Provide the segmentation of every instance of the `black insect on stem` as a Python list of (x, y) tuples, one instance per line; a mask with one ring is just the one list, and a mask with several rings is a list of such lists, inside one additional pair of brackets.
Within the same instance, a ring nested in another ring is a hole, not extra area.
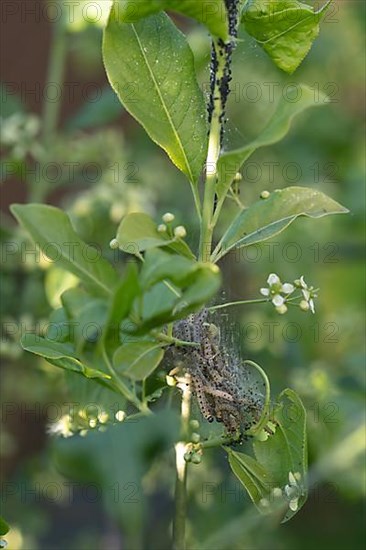
[[(220, 148), (222, 148), (224, 135), (224, 129), (226, 121), (226, 107), (228, 98), (230, 91), (230, 83), (232, 79), (232, 69), (231, 71), (232, 56), (236, 43), (240, 0), (225, 0), (226, 11), (227, 10), (230, 41), (225, 42), (221, 39), (212, 42), (210, 74), (210, 96), (208, 106), (208, 121), (211, 126), (216, 101), (220, 101), (220, 113), (219, 117), (220, 129)], [(219, 65), (224, 66), (223, 70), (219, 75)], [(217, 199), (215, 196), (214, 209), (216, 208)]]
[[(238, 32), (238, 20), (240, 0), (225, 0), (225, 4), (228, 16), (229, 31), (230, 41), (225, 42), (221, 39), (218, 40), (219, 52), (220, 57), (225, 57), (225, 69), (220, 79), (217, 75), (219, 65), (218, 58), (218, 54), (214, 42), (212, 44), (210, 74), (210, 95), (208, 107), (208, 117), (209, 123), (211, 123), (214, 107), (215, 95), (215, 90), (219, 89), (222, 107), (221, 122), (225, 123), (225, 110), (228, 97), (230, 90), (230, 83), (232, 79), (231, 63), (233, 52), (236, 46), (236, 40)], [(222, 135), (223, 137), (223, 128)]]

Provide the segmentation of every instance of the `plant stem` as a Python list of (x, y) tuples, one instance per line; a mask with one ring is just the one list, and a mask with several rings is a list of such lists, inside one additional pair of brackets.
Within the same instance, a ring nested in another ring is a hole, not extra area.
[(195, 342), (190, 342), (181, 340), (167, 334), (160, 332), (158, 333), (153, 333), (155, 337), (159, 340), (168, 344), (175, 345), (179, 347), (187, 346), (194, 347), (199, 347), (200, 345), (199, 343)]
[(212, 222), (214, 211), (215, 191), (217, 176), (217, 163), (219, 158), (221, 146), (221, 129), (223, 121), (224, 108), (221, 90), (221, 83), (225, 74), (227, 61), (224, 51), (220, 46), (218, 39), (213, 39), (213, 52), (217, 61), (217, 65), (211, 69), (214, 70), (213, 102), (213, 106), (210, 129), (208, 151), (206, 163), (206, 177), (204, 194), (200, 238), (199, 257), (200, 261), (209, 261), (211, 253), (213, 231), (214, 227)]
[(268, 302), (268, 298), (261, 298), (263, 299), (244, 300), (231, 302), (218, 305), (206, 308), (210, 311), (212, 311), (238, 305), (246, 305), (251, 304), (264, 303)]
[(181, 407), (181, 440), (175, 445), (176, 459), (176, 472), (175, 495), (175, 515), (173, 525), (173, 546), (174, 550), (185, 550), (185, 530), (187, 510), (187, 472), (188, 464), (184, 459), (184, 455), (186, 451), (186, 442), (188, 438), (189, 430), (189, 423), (191, 403), (191, 391), (187, 378), (187, 383), (184, 387), (183, 391)]
[(234, 443), (232, 442), (236, 439), (231, 436), (221, 435), (221, 436), (205, 441), (201, 442), (196, 446), (203, 449), (205, 449), (212, 448), (224, 445)]
[(102, 355), (106, 365), (111, 374), (113, 381), (120, 392), (124, 397), (134, 404), (137, 409), (142, 413), (147, 414), (151, 414), (151, 412), (147, 405), (139, 400), (137, 397), (122, 381), (115, 370), (103, 345)]
[[(63, 85), (67, 47), (64, 9), (61, 4), (61, 16), (54, 24), (51, 51), (48, 64), (47, 84), (53, 84), (59, 93)], [(43, 108), (43, 125), (42, 140), (44, 145), (48, 147), (50, 140), (53, 139), (55, 131), (57, 127), (61, 105), (61, 101), (49, 101), (45, 100)]]
[[(67, 48), (67, 40), (65, 24), (65, 11), (64, 6), (60, 3), (61, 15), (55, 23), (53, 23), (51, 49), (48, 64), (46, 83), (48, 87), (52, 86), (56, 89), (56, 93), (62, 96), (61, 91), (63, 86), (65, 67)], [(52, 101), (46, 98), (43, 105), (42, 122), (42, 134), (41, 138), (42, 150), (41, 162), (47, 160), (47, 154), (53, 142), (58, 123), (61, 105), (61, 100), (59, 99)], [(30, 184), (29, 202), (43, 202), (48, 190), (48, 184), (47, 179), (42, 178), (39, 180), (33, 179)]]

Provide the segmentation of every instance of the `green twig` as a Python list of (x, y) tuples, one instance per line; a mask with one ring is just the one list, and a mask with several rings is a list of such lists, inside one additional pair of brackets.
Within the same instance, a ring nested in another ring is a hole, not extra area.
[[(65, 11), (61, 4), (61, 16), (54, 24), (51, 51), (48, 64), (47, 84), (54, 86), (59, 93), (63, 85), (67, 47), (67, 40), (65, 22)], [(44, 146), (48, 146), (54, 135), (58, 122), (61, 105), (61, 101), (53, 101), (45, 100), (43, 108), (43, 122), (42, 141)]]
[(193, 347), (198, 347), (201, 345), (200, 344), (196, 342), (192, 342), (184, 341), (169, 335), (161, 332), (157, 333), (153, 332), (153, 335), (159, 340), (168, 344), (174, 345), (180, 347), (186, 347), (184, 346)]
[(188, 465), (184, 458), (186, 450), (186, 443), (189, 433), (189, 423), (191, 403), (191, 393), (190, 386), (187, 379), (187, 383), (183, 387), (183, 391), (181, 407), (181, 440), (175, 445), (176, 461), (175, 507), (175, 513), (173, 525), (173, 546), (174, 550), (185, 550), (185, 532), (187, 509), (187, 471)]
[(224, 109), (220, 87), (221, 80), (225, 72), (226, 66), (226, 59), (217, 39), (213, 41), (213, 47), (217, 60), (217, 65), (215, 77), (215, 83), (213, 91), (213, 107), (209, 137), (208, 153), (206, 163), (206, 177), (204, 193), (203, 206), (200, 237), (199, 256), (200, 261), (209, 261), (211, 253), (212, 241), (214, 226), (212, 222), (213, 218), (217, 175), (217, 163), (219, 158), (221, 145), (220, 140), (223, 113)]
[(147, 414), (151, 414), (150, 410), (146, 404), (141, 402), (137, 397), (120, 378), (114, 368), (112, 364), (104, 347), (104, 345), (102, 351), (103, 358), (108, 369), (112, 377), (114, 383), (122, 395), (132, 403), (133, 403), (138, 410), (142, 413)]
[[(45, 160), (47, 154), (54, 139), (59, 119), (62, 93), (61, 92), (63, 86), (67, 51), (67, 33), (65, 24), (66, 19), (64, 6), (60, 5), (61, 16), (53, 25), (53, 33), (46, 80), (46, 86), (55, 88), (60, 97), (53, 101), (48, 98), (44, 99), (42, 118), (42, 134), (41, 138), (42, 150), (42, 155), (41, 160)], [(30, 185), (29, 202), (43, 202), (48, 190), (48, 182), (44, 177), (38, 181), (34, 179), (30, 181)]]
[(204, 441), (197, 444), (197, 447), (203, 449), (213, 448), (230, 444), (236, 441), (235, 437), (224, 434), (221, 436)]
[(231, 302), (226, 303), (213, 306), (206, 308), (210, 311), (214, 311), (216, 310), (234, 306), (241, 305), (255, 304), (260, 303), (264, 303), (268, 302), (268, 298), (262, 298), (264, 299), (243, 300)]

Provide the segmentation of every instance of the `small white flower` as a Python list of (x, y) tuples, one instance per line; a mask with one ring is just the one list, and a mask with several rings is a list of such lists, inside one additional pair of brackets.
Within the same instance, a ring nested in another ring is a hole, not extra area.
[(289, 484), (285, 485), (284, 492), (289, 502), (289, 507), (293, 512), (297, 511), (298, 507), (298, 503), (301, 493), (301, 489), (298, 483), (301, 479), (301, 475), (297, 472), (295, 474), (289, 471)]
[(167, 226), (164, 224), (160, 224), (159, 226), (158, 224), (157, 231), (160, 233), (165, 233), (167, 230)]
[(287, 308), (285, 305), (286, 299), (295, 289), (294, 285), (287, 283), (282, 284), (282, 283), (278, 275), (272, 272), (268, 277), (267, 281), (268, 287), (260, 289), (260, 293), (264, 296), (270, 298), (273, 304), (276, 308), (278, 312), (282, 314), (287, 312)]
[(173, 222), (175, 218), (174, 214), (167, 212), (162, 217), (163, 222), (165, 223), (169, 223)]
[(182, 238), (186, 237), (187, 233), (185, 227), (183, 226), (177, 226), (174, 230), (174, 236), (177, 238)]
[[(315, 298), (318, 296), (315, 293), (314, 287), (309, 287), (305, 281), (303, 276), (301, 276), (300, 279), (295, 281), (295, 285), (300, 289), (303, 295), (304, 299), (304, 301), (308, 304), (308, 308), (314, 315), (315, 311), (315, 306), (313, 298)], [(301, 310), (302, 308), (305, 312), (305, 308), (304, 304), (300, 304)]]
[(59, 420), (52, 423), (48, 426), (47, 431), (50, 435), (61, 436), (66, 438), (74, 435), (74, 432), (72, 430), (72, 422), (70, 414), (63, 415)]

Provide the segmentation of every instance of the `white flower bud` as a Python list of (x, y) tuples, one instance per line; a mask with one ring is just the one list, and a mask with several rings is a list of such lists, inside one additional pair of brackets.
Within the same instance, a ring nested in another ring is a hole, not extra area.
[(100, 423), (105, 424), (109, 419), (109, 415), (105, 411), (98, 413), (98, 419)]
[(157, 227), (157, 231), (160, 233), (165, 233), (167, 230), (167, 226), (165, 224), (161, 224)]
[(114, 238), (114, 239), (111, 240), (109, 245), (111, 249), (117, 249), (119, 248), (119, 244), (118, 240)]
[(266, 190), (262, 191), (262, 192), (260, 196), (261, 199), (265, 199), (269, 198), (270, 194), (270, 192)]
[(309, 303), (305, 300), (302, 300), (299, 305), (301, 310), (306, 312), (309, 311), (310, 307)]
[(186, 237), (187, 233), (185, 227), (183, 226), (177, 226), (174, 230), (174, 236), (177, 238), (182, 238)]
[(243, 178), (241, 173), (239, 172), (237, 172), (234, 178), (234, 182), (238, 182), (242, 181)]
[(276, 311), (280, 314), (281, 314), (281, 315), (286, 313), (288, 309), (286, 305), (285, 304), (281, 304), (283, 305), (276, 307)]
[(120, 410), (115, 413), (115, 417), (118, 422), (122, 422), (126, 417), (126, 413), (124, 411)]
[(163, 222), (165, 223), (169, 223), (173, 222), (175, 218), (174, 214), (167, 212), (162, 217)]

